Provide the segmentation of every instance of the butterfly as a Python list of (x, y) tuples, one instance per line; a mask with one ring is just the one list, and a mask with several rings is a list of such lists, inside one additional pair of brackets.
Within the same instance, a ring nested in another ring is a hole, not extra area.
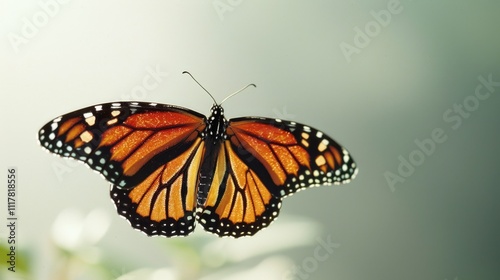
[(252, 235), (270, 224), (278, 216), (283, 198), (300, 190), (314, 186), (346, 183), (355, 177), (357, 170), (356, 164), (347, 150), (324, 133), (310, 126), (280, 119), (257, 117), (240, 117), (227, 120), (221, 105), (227, 98), (219, 104), (214, 100), (209, 117), (189, 109), (172, 105), (142, 102), (114, 102), (92, 106), (62, 115), (44, 125), (39, 131), (38, 138), (42, 147), (59, 156), (77, 159), (99, 173), (111, 183), (110, 194), (119, 214), (127, 219), (133, 227), (151, 236), (185, 236), (193, 232), (197, 221), (207, 231), (220, 236), (238, 237)]

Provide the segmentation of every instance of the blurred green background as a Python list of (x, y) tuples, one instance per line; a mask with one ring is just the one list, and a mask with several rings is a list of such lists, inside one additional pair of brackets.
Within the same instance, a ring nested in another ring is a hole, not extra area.
[[(5, 265), (8, 228), (0, 227), (0, 279), (385, 279), (426, 279), (430, 280), (498, 279), (500, 273), (499, 180), (500, 62), (499, 1), (271, 1), (218, 0), (201, 3), (190, 1), (105, 1), (59, 0), (26, 1), (2, 0), (0, 6), (0, 91), (2, 95), (0, 157), (4, 174), (10, 165), (18, 168), (17, 240), (18, 272), (10, 273)], [(117, 214), (109, 196), (109, 183), (81, 164), (51, 155), (37, 146), (37, 129), (56, 116), (86, 106), (109, 101), (142, 100), (181, 105), (208, 114), (212, 100), (188, 77), (180, 73), (188, 69), (219, 100), (248, 83), (257, 83), (257, 89), (250, 89), (224, 103), (227, 118), (255, 115), (289, 119), (317, 127), (347, 147), (360, 167), (359, 176), (348, 185), (316, 188), (285, 198), (279, 220), (253, 237), (240, 239), (221, 239), (200, 229), (186, 238), (149, 238), (132, 228)], [(0, 191), (0, 218), (6, 223), (6, 181)], [(144, 89), (143, 80), (154, 71), (158, 72), (155, 87)]]

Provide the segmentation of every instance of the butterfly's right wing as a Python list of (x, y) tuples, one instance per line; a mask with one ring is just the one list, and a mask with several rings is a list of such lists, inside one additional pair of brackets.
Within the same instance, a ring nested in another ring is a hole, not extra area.
[(152, 103), (136, 102), (122, 102), (96, 105), (78, 110), (61, 116), (44, 125), (39, 132), (39, 144), (52, 153), (65, 157), (70, 157), (84, 162), (91, 168), (101, 174), (112, 184), (125, 189), (135, 187), (160, 167), (177, 157), (192, 146), (205, 127), (205, 116), (191, 110), (175, 106)]
[(112, 184), (111, 195), (117, 207), (118, 213), (128, 219), (134, 227), (143, 231), (149, 235), (163, 235), (167, 236), (186, 235), (194, 229), (194, 217), (197, 193), (197, 179), (205, 149), (200, 135), (205, 127), (205, 116), (184, 108), (153, 103), (121, 102), (96, 105), (63, 115), (46, 124), (39, 132), (39, 143), (51, 152), (66, 157), (78, 159), (100, 173)]

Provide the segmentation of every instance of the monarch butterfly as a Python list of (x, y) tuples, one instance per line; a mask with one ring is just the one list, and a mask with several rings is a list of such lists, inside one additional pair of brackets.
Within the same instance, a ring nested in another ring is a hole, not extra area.
[(110, 194), (119, 214), (129, 220), (132, 226), (150, 236), (159, 235), (168, 237), (189, 235), (194, 229), (197, 220), (207, 231), (222, 236), (238, 237), (252, 235), (270, 224), (278, 215), (284, 197), (311, 186), (346, 183), (356, 176), (357, 167), (348, 151), (324, 133), (309, 126), (290, 121), (259, 117), (243, 117), (226, 120), (221, 104), (240, 90), (229, 96), (218, 104), (208, 91), (214, 101), (209, 118), (197, 112), (179, 106), (141, 102), (114, 102), (87, 107), (61, 116), (49, 122), (40, 129), (38, 138), (42, 147), (59, 156), (74, 158), (81, 161), (104, 176), (111, 184)]

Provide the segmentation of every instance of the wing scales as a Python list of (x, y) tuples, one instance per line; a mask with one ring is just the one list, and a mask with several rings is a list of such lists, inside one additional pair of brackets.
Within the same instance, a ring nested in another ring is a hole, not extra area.
[[(357, 174), (357, 167), (347, 150), (319, 130), (293, 122), (262, 118), (236, 118), (227, 123), (226, 135), (216, 134), (212, 129), (226, 123), (222, 113), (214, 120), (207, 124), (204, 116), (188, 109), (167, 105), (133, 102), (103, 104), (82, 109), (57, 118), (45, 125), (39, 132), (39, 140), (42, 146), (56, 154), (81, 160), (112, 183), (111, 195), (119, 214), (129, 220), (132, 226), (150, 235), (180, 236), (193, 232), (196, 218), (207, 231), (223, 236), (239, 237), (253, 234), (267, 226), (278, 216), (282, 198), (304, 188), (326, 184), (337, 184), (349, 182)], [(224, 140), (206, 148), (205, 144), (207, 134), (217, 136)], [(218, 110), (223, 108), (216, 106), (212, 113)]]
[(187, 150), (176, 158), (160, 167), (152, 173), (143, 181), (133, 189), (122, 189), (112, 185), (111, 196), (117, 207), (118, 213), (130, 221), (131, 225), (149, 235), (163, 235), (167, 236), (186, 235), (193, 231), (195, 226), (196, 195), (198, 184), (198, 175), (204, 151), (204, 143), (198, 137)]
[(230, 121), (228, 132), (231, 144), (235, 146), (234, 150), (239, 151), (243, 150), (251, 154), (251, 157), (243, 157), (244, 153), (239, 153), (252, 170), (260, 170), (259, 175), (272, 194), (283, 197), (303, 188), (313, 186), (346, 183), (356, 176), (357, 167), (347, 150), (341, 146), (331, 138), (322, 132), (308, 126), (293, 122), (280, 120), (261, 118), (238, 118)]
[(123, 188), (132, 188), (142, 181), (164, 163), (170, 161), (190, 146), (194, 140), (205, 129), (205, 116), (184, 108), (167, 105), (135, 102), (125, 103), (109, 103), (88, 107), (59, 117), (43, 126), (39, 133), (39, 140), (41, 145), (53, 153), (66, 157), (71, 157), (84, 162), (90, 167), (100, 173), (113, 184)]
[(253, 170), (241, 159), (233, 149), (229, 141), (225, 141), (219, 152), (213, 180), (209, 190), (205, 204), (201, 206), (198, 219), (206, 230), (221, 236), (229, 236), (238, 237), (248, 235), (252, 235), (273, 221), (278, 214), (281, 203), (279, 198), (273, 196), (254, 170)]

